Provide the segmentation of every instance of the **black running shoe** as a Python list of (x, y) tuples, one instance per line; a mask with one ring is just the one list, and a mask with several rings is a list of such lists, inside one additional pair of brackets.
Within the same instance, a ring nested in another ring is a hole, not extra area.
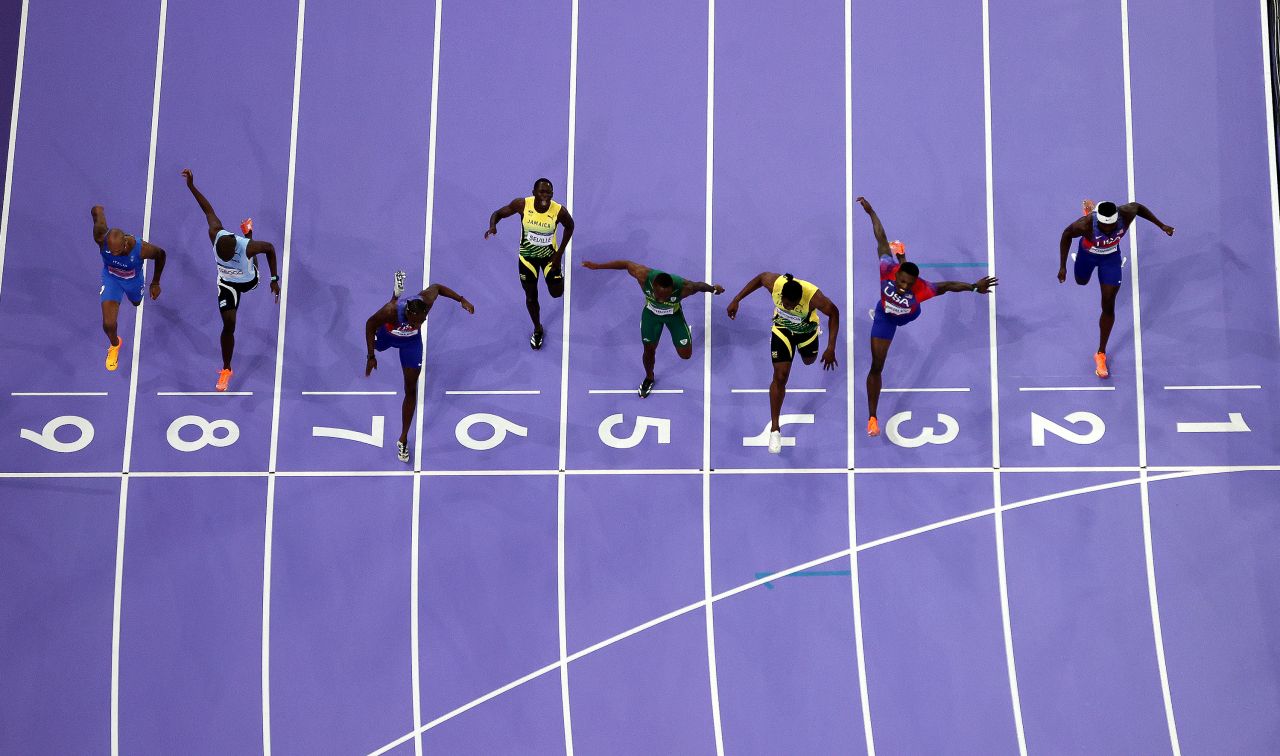
[(408, 444), (397, 440), (397, 456), (400, 462), (407, 463), (410, 457)]
[(539, 350), (543, 344), (543, 333), (540, 331), (535, 331), (530, 338), (530, 345), (532, 350)]
[(645, 398), (650, 395), (651, 392), (656, 381), (652, 378), (645, 378), (639, 388), (638, 393), (641, 398)]

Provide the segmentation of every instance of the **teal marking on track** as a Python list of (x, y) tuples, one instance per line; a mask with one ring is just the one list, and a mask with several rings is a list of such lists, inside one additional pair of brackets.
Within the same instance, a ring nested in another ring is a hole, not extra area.
[[(819, 577), (842, 576), (851, 576), (851, 570), (815, 570), (811, 571), (802, 571), (793, 573), (783, 577)], [(763, 578), (775, 573), (771, 572), (755, 572), (755, 579)], [(774, 587), (772, 581), (763, 584), (768, 589), (773, 591)]]
[(951, 262), (949, 263), (917, 263), (918, 268), (939, 268), (962, 267), (972, 268), (983, 267), (987, 267), (987, 262)]

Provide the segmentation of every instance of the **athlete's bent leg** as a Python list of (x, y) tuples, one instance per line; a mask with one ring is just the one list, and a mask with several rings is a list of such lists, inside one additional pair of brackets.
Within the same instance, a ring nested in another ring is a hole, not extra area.
[(119, 340), (117, 332), (118, 312), (120, 304), (118, 301), (105, 301), (101, 303), (102, 315), (102, 324), (103, 330), (109, 341), (109, 346), (115, 346), (119, 344)]
[(418, 380), (421, 370), (420, 368), (407, 368), (403, 368), (405, 393), (404, 400), (402, 404), (402, 432), (399, 438), (400, 443), (407, 444), (408, 433), (411, 425), (416, 407), (417, 387)]
[(687, 347), (679, 348), (676, 349), (678, 355), (681, 359), (686, 360), (691, 359), (693, 351), (691, 346)]
[(648, 342), (643, 344), (642, 363), (645, 370), (646, 379), (651, 381), (655, 379), (654, 370), (656, 358), (656, 350), (657, 346), (656, 342)]
[(866, 385), (869, 413), (870, 418), (877, 418), (878, 400), (882, 386), (882, 372), (892, 340), (872, 337), (870, 341), (872, 357), (872, 362), (866, 380)]
[(1110, 335), (1115, 319), (1115, 302), (1121, 286), (1101, 284), (1101, 313), (1099, 321), (1100, 338), (1098, 352), (1105, 354)]
[(780, 431), (780, 412), (786, 392), (786, 386), (791, 368), (791, 362), (774, 362), (773, 367), (773, 378), (769, 390), (771, 418), (771, 431)]
[(235, 333), (237, 310), (226, 310), (221, 312), (223, 326), (220, 337), (223, 366), (223, 370), (230, 370), (235, 342)]

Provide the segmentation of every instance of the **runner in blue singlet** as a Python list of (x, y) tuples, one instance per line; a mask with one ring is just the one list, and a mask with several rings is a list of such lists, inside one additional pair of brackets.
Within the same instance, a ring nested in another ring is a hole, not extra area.
[(155, 268), (150, 290), (151, 299), (156, 300), (160, 294), (160, 281), (167, 255), (163, 249), (108, 225), (103, 206), (97, 205), (91, 209), (94, 240), (98, 245), (103, 263), (100, 293), (103, 329), (110, 343), (105, 362), (106, 370), (113, 371), (118, 368), (119, 353), (122, 342), (117, 332), (118, 313), (121, 300), (127, 298), (134, 307), (141, 305), (144, 286), (145, 272), (143, 260), (150, 259), (155, 260)]

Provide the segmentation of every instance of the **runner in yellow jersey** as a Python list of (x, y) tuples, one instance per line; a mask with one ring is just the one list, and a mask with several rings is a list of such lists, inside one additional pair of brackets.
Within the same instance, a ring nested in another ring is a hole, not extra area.
[(836, 367), (835, 345), (840, 323), (839, 308), (812, 283), (795, 278), (790, 274), (763, 272), (748, 282), (729, 304), (727, 310), (729, 318), (735, 320), (740, 300), (758, 288), (764, 288), (771, 292), (775, 306), (771, 334), (771, 356), (773, 364), (773, 376), (769, 391), (772, 422), (768, 448), (771, 453), (780, 453), (781, 439), (779, 417), (794, 356), (798, 351), (804, 364), (812, 364), (817, 358), (820, 332), (818, 312), (828, 316), (828, 345), (822, 355), (823, 369), (830, 370)]
[[(567, 209), (553, 200), (553, 186), (550, 180), (540, 177), (534, 184), (532, 196), (515, 199), (491, 213), (489, 228), (483, 237), (487, 239), (497, 233), (497, 224), (501, 219), (517, 214), (521, 216), (521, 236), (519, 248), (518, 268), (527, 308), (534, 327), (530, 342), (531, 349), (540, 349), (543, 343), (544, 331), (540, 318), (537, 285), (539, 272), (544, 276), (548, 291), (553, 299), (563, 296), (564, 284), (562, 257), (574, 231), (574, 222)], [(563, 237), (557, 245), (556, 225), (564, 228)]]

